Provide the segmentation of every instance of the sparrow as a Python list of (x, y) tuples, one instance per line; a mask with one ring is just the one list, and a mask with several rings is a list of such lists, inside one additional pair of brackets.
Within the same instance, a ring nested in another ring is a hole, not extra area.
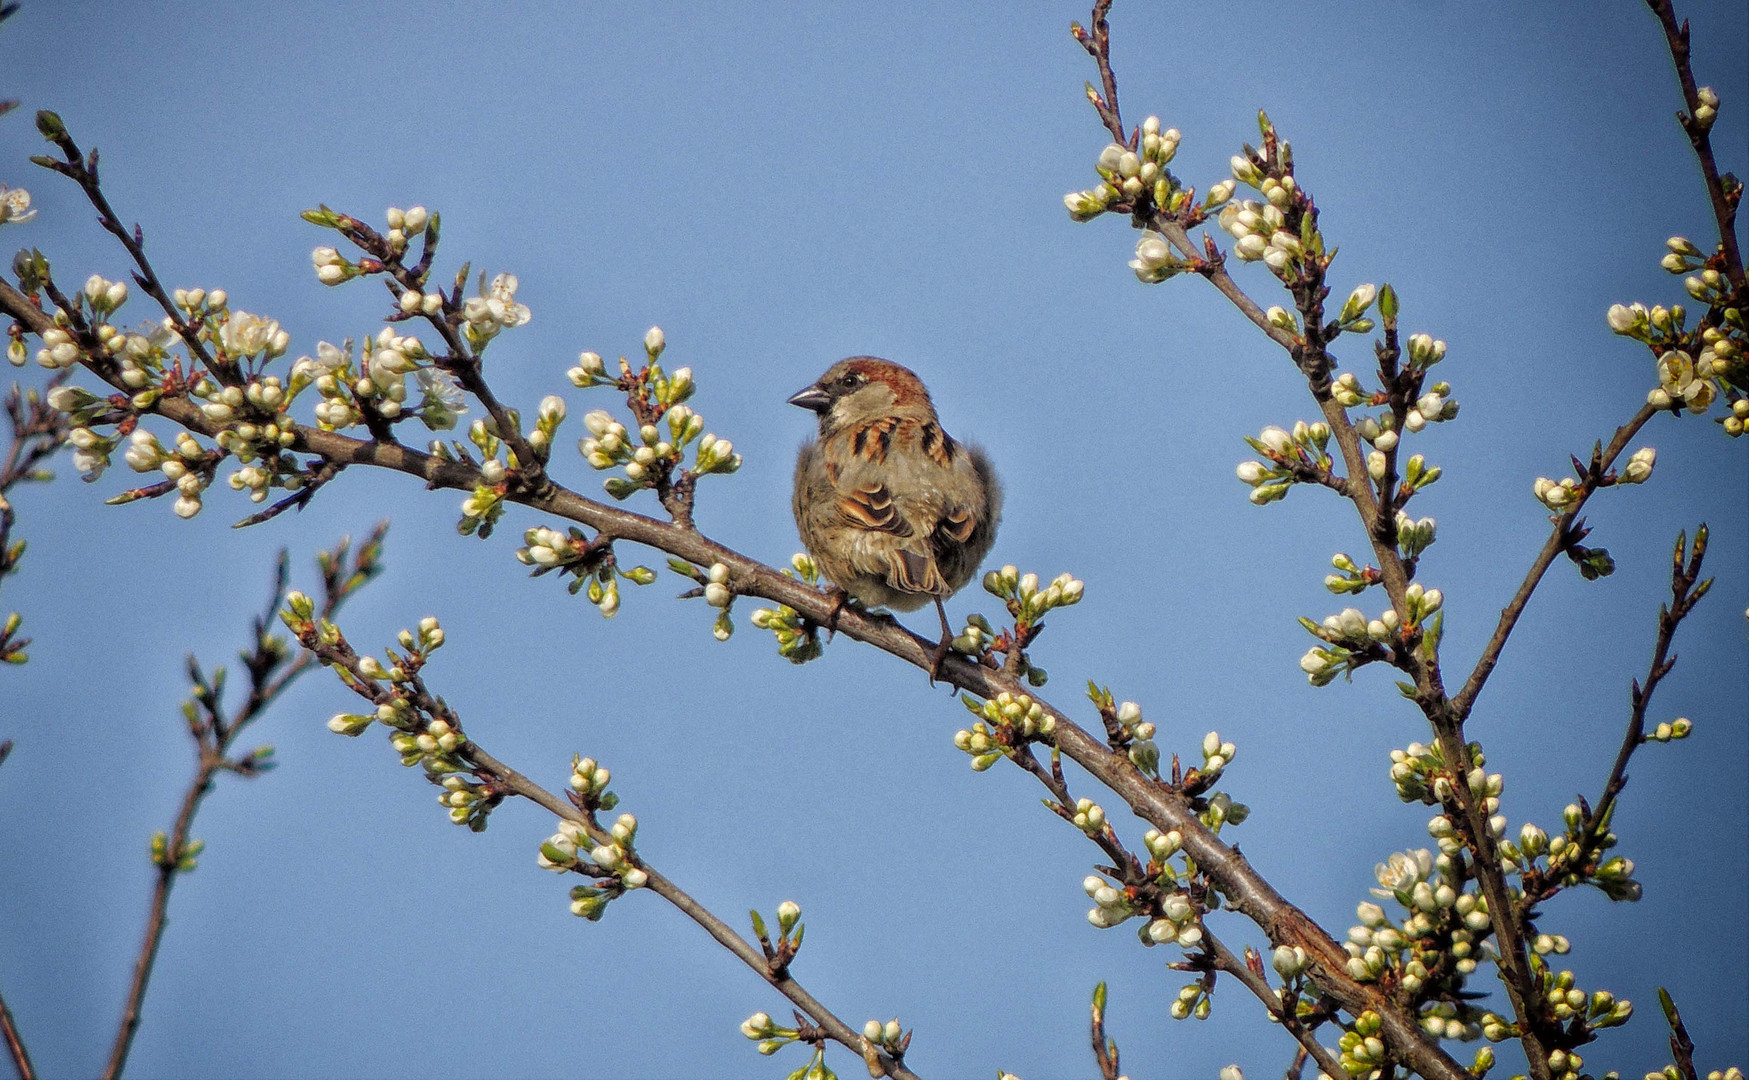
[(794, 479), (793, 510), (801, 540), (820, 571), (839, 591), (839, 608), (851, 596), (866, 606), (909, 612), (933, 600), (941, 619), (943, 635), (929, 673), (933, 683), (954, 637), (942, 602), (971, 580), (994, 542), (1003, 494), (992, 465), (981, 448), (954, 440), (941, 426), (923, 382), (909, 369), (879, 358), (857, 355), (834, 364), (813, 384), (790, 397), (788, 403), (818, 413), (818, 435), (800, 447)]

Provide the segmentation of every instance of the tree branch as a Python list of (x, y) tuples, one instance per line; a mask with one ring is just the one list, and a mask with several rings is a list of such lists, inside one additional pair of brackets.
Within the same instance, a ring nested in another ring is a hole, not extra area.
[[(155, 880), (144, 935), (103, 1078), (113, 1080), (121, 1075), (142, 1017), (142, 1004), (165, 929), (171, 892), (179, 875), (192, 869), (192, 859), (198, 848), (191, 847), (190, 834), (194, 818), (219, 773), (227, 771), (251, 777), (261, 771), (252, 756), (234, 761), (226, 756), (243, 729), (259, 718), (285, 689), (314, 664), (308, 652), (291, 661), (283, 640), (266, 635), (287, 590), (286, 557), (282, 550), (272, 596), (263, 615), (254, 621), (254, 648), (244, 656), (251, 676), (251, 694), (227, 719), (222, 713), (218, 696), (223, 679), (210, 686), (190, 659), (196, 678), (196, 697), (190, 706), (205, 709), (205, 719), (191, 713), (190, 730), (195, 741), (196, 773), (185, 791), (167, 842), (155, 846)], [(384, 525), (360, 549), (356, 562), (344, 576), (325, 574), (324, 617), (335, 613), (353, 593), (376, 573), (375, 561)], [(348, 544), (343, 540), (333, 559), (342, 562)]]
[(1710, 124), (1699, 123), (1694, 115), (1702, 106), (1698, 87), (1691, 68), (1689, 27), (1685, 20), (1679, 24), (1670, 0), (1647, 0), (1647, 5), (1659, 19), (1680, 84), (1687, 112), (1678, 114), (1678, 120), (1689, 139), (1700, 165), (1714, 216), (1720, 231), (1720, 243), (1725, 255), (1725, 274), (1740, 293), (1749, 287), (1734, 227), (1734, 222), (1742, 191), (1741, 183), (1727, 191), (1721, 178), (1710, 142)]

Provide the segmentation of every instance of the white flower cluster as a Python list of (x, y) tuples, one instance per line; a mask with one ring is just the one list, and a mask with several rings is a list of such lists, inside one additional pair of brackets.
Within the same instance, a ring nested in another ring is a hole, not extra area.
[[(1088, 221), (1120, 203), (1134, 212), (1140, 212), (1149, 205), (1171, 214), (1184, 210), (1189, 195), (1166, 167), (1175, 156), (1182, 134), (1176, 129), (1163, 129), (1157, 116), (1148, 116), (1141, 126), (1136, 149), (1120, 143), (1111, 143), (1102, 150), (1094, 168), (1102, 181), (1098, 187), (1064, 195), (1064, 204), (1074, 221)], [(1204, 207), (1216, 206), (1231, 196), (1232, 184), (1217, 185)], [(1165, 276), (1150, 278), (1137, 271), (1144, 281), (1164, 280)]]
[[(1571, 476), (1558, 481), (1539, 476), (1533, 484), (1533, 495), (1549, 509), (1558, 513), (1566, 512), (1580, 500), (1585, 485)], [(1613, 482), (1617, 484), (1636, 484), (1645, 482), (1652, 474), (1656, 460), (1656, 450), (1650, 447), (1644, 447), (1635, 451)]]
[[(1657, 408), (1684, 408), (1695, 415), (1707, 411), (1720, 394), (1729, 366), (1743, 362), (1745, 350), (1741, 322), (1732, 322), (1732, 309), (1727, 309), (1724, 326), (1706, 325), (1697, 336), (1684, 330), (1686, 313), (1681, 304), (1669, 307), (1613, 304), (1606, 315), (1612, 332), (1649, 344), (1658, 355), (1656, 367), (1659, 385), (1648, 393), (1647, 402)], [(1690, 294), (1710, 307), (1722, 302), (1729, 285), (1716, 270), (1704, 269), (1696, 276), (1690, 276), (1685, 283)], [(1673, 273), (1682, 273), (1701, 266), (1701, 252), (1683, 237), (1672, 237), (1662, 265)], [(1740, 437), (1749, 423), (1749, 406), (1738, 391), (1730, 391), (1731, 413), (1722, 421), (1728, 435)]]
[(1328, 425), (1320, 421), (1309, 425), (1300, 420), (1291, 431), (1273, 425), (1265, 427), (1256, 438), (1246, 437), (1245, 441), (1254, 449), (1265, 456), (1265, 461), (1244, 461), (1237, 466), (1236, 474), (1241, 481), (1252, 488), (1249, 498), (1254, 505), (1265, 505), (1284, 498), (1291, 486), (1299, 481), (1296, 467), (1328, 470), (1333, 462), (1326, 450), (1331, 433)]
[[(1664, 352), (1657, 361), (1658, 387), (1648, 393), (1648, 402), (1656, 407), (1665, 408), (1678, 404), (1694, 414), (1704, 413), (1710, 406), (1718, 393), (1717, 377), (1720, 373), (1716, 349), (1708, 347), (1692, 358), (1687, 351), (1675, 349)], [(1733, 418), (1741, 419), (1733, 408)]]
[(1700, 103), (1693, 113), (1693, 119), (1696, 125), (1703, 131), (1710, 129), (1716, 118), (1720, 98), (1711, 86), (1703, 86), (1698, 89), (1697, 96)]
[(1305, 245), (1301, 237), (1287, 227), (1283, 207), (1289, 205), (1294, 181), (1290, 175), (1279, 182), (1269, 178), (1260, 180), (1274, 197), (1265, 202), (1250, 200), (1226, 203), (1217, 218), (1218, 225), (1235, 239), (1234, 253), (1242, 260), (1249, 262), (1261, 261), (1279, 276), (1286, 277), (1305, 254)]
[[(1370, 890), (1382, 899), (1395, 899), (1407, 912), (1401, 926), (1393, 924), (1379, 905), (1366, 901), (1357, 906), (1358, 924), (1350, 929), (1344, 946), (1349, 955), (1346, 971), (1358, 981), (1372, 981), (1392, 969), (1411, 994), (1417, 992), (1429, 977), (1430, 967), (1442, 966), (1440, 957), (1428, 955), (1442, 931), (1450, 937), (1454, 971), (1463, 975), (1472, 974), (1483, 951), (1476, 940), (1491, 928), (1485, 900), (1478, 895), (1459, 891), (1448, 873), (1449, 861), (1444, 855), (1437, 860), (1425, 849), (1394, 854), (1374, 871), (1382, 886)], [(1426, 1023), (1430, 1014), (1423, 1014), (1424, 1027), (1432, 1034), (1452, 1038), (1474, 1037), (1476, 1032), (1452, 1014), (1437, 1011), (1430, 1015), (1440, 1020), (1438, 1032)], [(1433, 880), (1437, 867), (1441, 880)]]
[(1231, 762), (1236, 754), (1236, 744), (1230, 741), (1223, 741), (1217, 732), (1211, 731), (1205, 735), (1200, 747), (1203, 761), (1201, 769), (1205, 776), (1213, 777), (1219, 775), (1227, 764)]
[(866, 1022), (862, 1030), (863, 1038), (869, 1043), (880, 1047), (890, 1053), (898, 1051), (902, 1052), (904, 1032), (902, 1026), (896, 1017), (884, 1023), (875, 1018)]
[(999, 570), (987, 572), (982, 579), (983, 589), (1008, 603), (1009, 613), (1020, 622), (1035, 623), (1052, 609), (1076, 605), (1084, 595), (1085, 584), (1068, 573), (1060, 574), (1041, 590), (1038, 575), (1031, 573), (1022, 575), (1014, 565), (1005, 565)]
[(524, 536), (526, 546), (517, 552), (518, 559), (526, 565), (547, 568), (556, 568), (580, 558), (577, 542), (582, 537), (539, 526), (528, 529)]
[[(599, 353), (583, 352), (578, 363), (566, 373), (575, 387), (618, 386), (633, 394), (642, 394), (656, 421), (640, 425), (635, 442), (627, 428), (604, 409), (588, 413), (583, 420), (590, 434), (579, 441), (578, 450), (597, 471), (624, 467), (624, 477), (609, 477), (603, 486), (615, 499), (624, 499), (641, 489), (659, 486), (683, 460), (686, 447), (697, 439), (692, 475), (727, 474), (738, 470), (743, 462), (730, 441), (705, 432), (705, 420), (683, 403), (696, 391), (690, 367), (666, 373), (657, 361), (667, 345), (661, 327), (651, 327), (643, 340), (649, 365), (635, 377), (624, 358), (620, 358), (621, 379), (609, 378)], [(658, 424), (666, 424), (667, 435)]]
[[(956, 748), (971, 756), (974, 771), (985, 771), (1004, 755), (1004, 748), (1017, 739), (1047, 739), (1055, 732), (1055, 717), (1027, 694), (1004, 691), (984, 702), (965, 695), (961, 699), (966, 708), (981, 720), (970, 729), (957, 731), (953, 739)], [(1103, 826), (1103, 811), (1098, 811), (1099, 822)], [(999, 730), (1005, 733), (1000, 737), (995, 733)]]
[(282, 355), (289, 344), (289, 334), (281, 328), (278, 321), (239, 310), (229, 311), (219, 329), (218, 341), (221, 349), (227, 358), (234, 361), (259, 358), (272, 359)]
[(1300, 661), (1300, 666), (1314, 686), (1326, 685), (1339, 675), (1364, 662), (1355, 656), (1376, 644), (1394, 648), (1402, 645), (1404, 627), (1416, 628), (1442, 608), (1443, 595), (1440, 589), (1428, 589), (1418, 582), (1412, 582), (1405, 591), (1406, 623), (1393, 608), (1388, 608), (1376, 618), (1370, 619), (1357, 608), (1349, 608), (1325, 618), (1321, 624), (1302, 618), (1301, 625), (1330, 647), (1313, 647)]
[(129, 438), (129, 447), (123, 457), (131, 469), (139, 474), (157, 470), (177, 487), (178, 496), (173, 505), (176, 515), (185, 519), (195, 516), (202, 508), (202, 493), (211, 480), (211, 456), (187, 430), (176, 433), (174, 453), (163, 447), (152, 433), (143, 428), (136, 428)]
[(1418, 520), (1410, 519), (1408, 515), (1402, 511), (1398, 511), (1395, 521), (1398, 548), (1404, 559), (1415, 559), (1435, 541), (1437, 534), (1437, 521), (1431, 517), (1424, 517)]
[[(629, 859), (637, 828), (637, 820), (633, 814), (620, 814), (610, 831), (610, 839), (597, 844), (580, 824), (562, 818), (558, 823), (558, 831), (541, 844), (536, 863), (544, 869), (559, 873), (570, 872), (583, 860), (596, 867), (613, 873), (628, 890), (642, 887), (648, 883), (647, 872), (632, 864)], [(581, 912), (573, 905), (573, 913), (586, 917), (595, 907), (587, 904)]]
[[(818, 639), (798, 612), (786, 605), (780, 605), (775, 608), (760, 608), (753, 611), (750, 617), (755, 626), (773, 633), (777, 643), (779, 654), (795, 664), (804, 663), (821, 655), (822, 649)], [(806, 553), (795, 553), (791, 559), (791, 569), (784, 570), (785, 575), (797, 578), (813, 586), (818, 580), (818, 571), (811, 558)]]
[(533, 318), (529, 308), (514, 299), (520, 282), (514, 274), (504, 273), (496, 275), (488, 285), (482, 271), (479, 284), (479, 294), (464, 301), (462, 309), (466, 336), (471, 347), (479, 351), (503, 330), (525, 325)]
[[(743, 1036), (759, 1044), (757, 1048), (760, 1054), (768, 1056), (796, 1040), (799, 1033), (796, 1029), (781, 1027), (767, 1012), (759, 1011), (747, 1018), (739, 1027)], [(816, 1074), (813, 1064), (818, 1064), (820, 1059), (817, 1053), (815, 1062), (794, 1074), (808, 1080), (812, 1080)]]

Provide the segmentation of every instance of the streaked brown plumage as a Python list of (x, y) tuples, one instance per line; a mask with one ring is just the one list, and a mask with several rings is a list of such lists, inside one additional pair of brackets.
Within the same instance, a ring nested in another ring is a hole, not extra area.
[[(793, 508), (801, 539), (823, 575), (850, 596), (871, 607), (910, 611), (952, 595), (971, 580), (993, 544), (1001, 510), (1001, 489), (992, 466), (981, 449), (952, 439), (939, 424), (926, 388), (913, 372), (889, 361), (860, 355), (836, 363), (815, 383), (788, 400), (819, 414), (819, 434), (801, 447), (795, 472)], [(951, 634), (943, 609), (943, 654)]]

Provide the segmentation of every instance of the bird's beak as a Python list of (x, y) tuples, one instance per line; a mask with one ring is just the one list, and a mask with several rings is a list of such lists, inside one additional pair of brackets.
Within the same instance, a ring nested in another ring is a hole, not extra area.
[(816, 384), (802, 390), (787, 399), (789, 404), (810, 410), (819, 413), (825, 413), (831, 406), (831, 399), (827, 393)]

